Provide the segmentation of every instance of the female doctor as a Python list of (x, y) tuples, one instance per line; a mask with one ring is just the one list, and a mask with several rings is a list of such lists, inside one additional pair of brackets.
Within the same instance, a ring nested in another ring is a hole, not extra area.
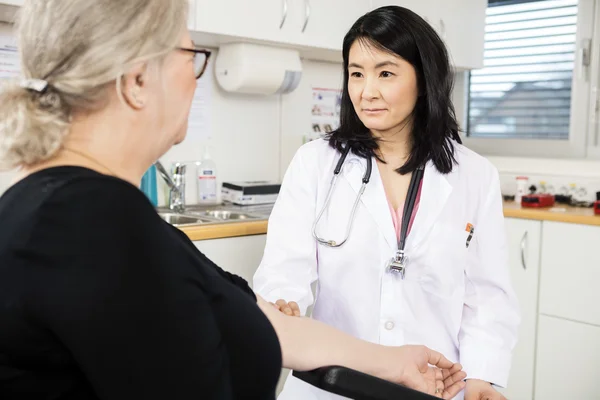
[[(505, 399), (492, 385), (506, 386), (519, 319), (518, 305), (509, 280), (499, 176), (489, 161), (462, 146), (451, 98), (453, 78), (445, 46), (434, 30), (421, 18), (405, 8), (392, 6), (376, 9), (357, 20), (343, 40), (344, 79), (340, 127), (325, 140), (312, 141), (298, 150), (285, 175), (279, 196), (270, 218), (264, 258), (254, 277), (254, 291), (288, 312), (297, 306), (301, 315), (314, 303), (313, 317), (359, 338), (386, 345), (424, 344), (461, 363), (468, 376), (464, 395), (466, 400)], [(303, 400), (340, 398), (314, 388), (290, 375), (279, 399)], [(312, 283), (318, 282), (314, 302)]]

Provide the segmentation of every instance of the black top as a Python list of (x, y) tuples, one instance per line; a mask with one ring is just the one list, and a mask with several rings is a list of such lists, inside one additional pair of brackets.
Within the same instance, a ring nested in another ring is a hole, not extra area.
[(15, 184), (0, 199), (0, 398), (5, 399), (208, 399), (274, 399), (282, 357), (275, 331), (256, 304), (256, 298), (244, 279), (223, 271), (203, 255), (182, 232), (163, 221), (140, 190), (124, 181), (78, 167), (56, 167), (36, 173)]

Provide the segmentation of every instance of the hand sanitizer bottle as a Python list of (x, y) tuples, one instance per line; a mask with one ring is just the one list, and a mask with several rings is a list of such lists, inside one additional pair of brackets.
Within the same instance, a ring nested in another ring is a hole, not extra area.
[(210, 157), (208, 146), (206, 146), (203, 158), (197, 167), (198, 191), (198, 204), (217, 204), (217, 174), (215, 162)]

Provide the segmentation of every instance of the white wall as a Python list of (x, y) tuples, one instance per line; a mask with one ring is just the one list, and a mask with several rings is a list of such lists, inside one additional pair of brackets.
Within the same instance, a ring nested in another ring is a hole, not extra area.
[(311, 124), (311, 113), (312, 87), (332, 89), (341, 89), (343, 81), (342, 68), (341, 63), (332, 63), (303, 60), (303, 77), (297, 89), (293, 92), (287, 95), (282, 96), (282, 118), (281, 133), (282, 137), (281, 154), (281, 176), (284, 173), (295, 152), (303, 144), (303, 136), (312, 133)]

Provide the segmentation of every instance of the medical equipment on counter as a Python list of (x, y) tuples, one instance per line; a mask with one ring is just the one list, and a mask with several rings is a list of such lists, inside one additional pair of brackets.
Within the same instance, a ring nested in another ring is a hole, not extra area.
[(527, 194), (528, 177), (524, 176), (519, 176), (516, 178), (517, 188), (515, 196), (515, 202), (520, 203), (523, 196)]
[(539, 193), (537, 194), (531, 194), (523, 196), (521, 202), (521, 207), (533, 207), (537, 208), (550, 207), (555, 204), (555, 196), (550, 194)]
[(276, 202), (279, 192), (281, 184), (268, 181), (246, 181), (242, 182), (225, 182), (223, 183), (221, 192), (223, 200), (239, 205), (248, 205), (273, 204)]

